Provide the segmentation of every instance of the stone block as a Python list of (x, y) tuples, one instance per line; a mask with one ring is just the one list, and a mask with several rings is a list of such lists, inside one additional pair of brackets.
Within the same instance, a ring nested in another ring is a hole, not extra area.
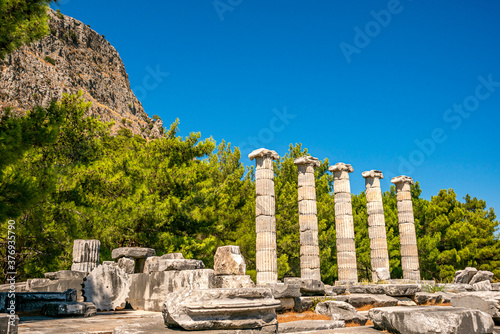
[(273, 327), (276, 332), (277, 322), (275, 309), (281, 306), (280, 302), (273, 297), (269, 289), (261, 288), (251, 289), (216, 289), (186, 290), (169, 293), (163, 305), (163, 313), (165, 325), (170, 328), (176, 328), (180, 327), (186, 330), (216, 330), (255, 329), (267, 327)]
[(478, 283), (484, 281), (488, 281), (491, 283), (494, 275), (493, 272), (487, 271), (482, 271), (480, 270), (473, 276), (469, 283), (469, 284), (473, 285), (476, 283)]
[(166, 299), (168, 294), (171, 292), (192, 289), (210, 289), (214, 288), (215, 275), (213, 269), (200, 269), (196, 270), (169, 271), (146, 273), (141, 273), (129, 275), (130, 277), (131, 286), (127, 300), (130, 305), (136, 310), (141, 310), (157, 312), (161, 312), (163, 303)]
[(0, 334), (17, 334), (18, 332), (19, 320), (19, 316), (14, 314), (13, 315), (7, 314), (0, 314)]
[(472, 286), (474, 291), (490, 291), (493, 289), (489, 280), (484, 280), (476, 283), (473, 283)]
[(295, 305), (295, 299), (293, 298), (280, 298), (279, 300), (281, 304), (282, 305), (275, 310), (280, 312), (293, 310)]
[(463, 270), (456, 271), (453, 283), (456, 283), (469, 284), (472, 278), (478, 271), (476, 268), (470, 267), (468, 267)]
[(325, 334), (325, 331), (330, 330), (341, 328), (345, 328), (345, 322), (341, 321), (333, 320), (304, 320), (300, 321), (296, 321), (284, 323), (279, 324), (278, 333), (306, 333), (320, 331)]
[(458, 307), (463, 307), (480, 310), (488, 314), (493, 317), (496, 321), (500, 320), (500, 292), (484, 291), (478, 291), (476, 292), (467, 292), (461, 293), (456, 295), (451, 298), (451, 306)]
[[(31, 292), (15, 293), (15, 304), (16, 312), (40, 312), (45, 304), (52, 302), (76, 302), (77, 300), (76, 290), (68, 290), (62, 293), (56, 292)], [(0, 313), (7, 313), (7, 308), (10, 303), (9, 293), (0, 293)]]
[(143, 272), (146, 273), (165, 271), (174, 271), (191, 270), (204, 269), (205, 267), (201, 260), (187, 259), (164, 259), (154, 256), (156, 257), (148, 257), (145, 261)]
[(388, 331), (394, 333), (417, 334), (439, 333), (442, 334), (478, 334), (493, 333), (494, 323), (489, 315), (481, 311), (462, 308), (435, 306), (417, 307), (397, 307), (375, 308), (370, 310), (368, 315), (374, 324), (375, 328)]
[(433, 305), (438, 304), (442, 302), (442, 294), (423, 292), (417, 292), (414, 297), (414, 301), (419, 305)]
[(358, 313), (356, 309), (351, 305), (345, 302), (330, 300), (318, 303), (315, 308), (315, 313), (323, 315), (327, 315), (333, 320), (338, 320), (346, 322), (353, 323), (364, 326), (368, 319), (364, 316)]
[(129, 293), (130, 285), (129, 275), (122, 269), (117, 266), (105, 266), (101, 265), (89, 274), (84, 282), (83, 294), (86, 301), (94, 303), (98, 310), (114, 310), (118, 307), (124, 307)]
[(398, 300), (398, 302), (397, 306), (417, 306), (417, 304), (411, 299), (407, 297), (393, 297)]
[(295, 305), (294, 306), (294, 311), (299, 313), (304, 312), (308, 310), (311, 310), (315, 303), (318, 298), (319, 297), (304, 296), (300, 296), (302, 297), (298, 297), (294, 298)]
[(93, 303), (89, 302), (62, 302), (58, 303), (48, 303), (43, 307), (42, 312), (45, 316), (54, 317), (88, 317), (96, 315), (97, 311), (96, 307)]
[(62, 293), (68, 290), (68, 289), (72, 289), (76, 291), (77, 301), (83, 302), (84, 300), (82, 293), (83, 278), (78, 278), (74, 279), (60, 279), (56, 280), (44, 279), (29, 279), (27, 282), (27, 292), (57, 292)]
[(182, 253), (168, 253), (161, 256), (162, 259), (184, 259), (184, 257)]
[(90, 262), (84, 262), (80, 263), (73, 263), (71, 267), (71, 271), (78, 271), (87, 274), (93, 271), (98, 265), (98, 263)]
[(284, 278), (284, 284), (300, 285), (300, 293), (305, 296), (325, 296), (325, 286), (321, 281), (312, 279), (305, 279), (293, 277)]
[(367, 307), (373, 307), (371, 308), (380, 307), (386, 307), (395, 306), (398, 304), (398, 300), (392, 297), (386, 295), (376, 294), (352, 294), (348, 295), (341, 295), (336, 297), (336, 301), (342, 301), (350, 304), (356, 308)]
[(251, 279), (249, 275), (216, 275), (214, 278), (214, 288), (226, 288), (224, 289), (233, 288), (251, 288), (255, 287), (255, 283)]
[(278, 299), (287, 298), (291, 298), (300, 297), (301, 295), (300, 287), (300, 283), (296, 282), (297, 281), (291, 282), (285, 279), (285, 283), (269, 283), (262, 286), (270, 289), (272, 294), (274, 298)]
[(156, 251), (155, 250), (150, 248), (134, 247), (120, 247), (122, 248), (117, 248), (112, 250), (112, 259), (116, 260), (117, 259), (124, 257), (128, 257), (136, 259), (143, 259), (151, 256), (155, 256), (156, 255)]
[(122, 269), (128, 274), (133, 274), (135, 270), (135, 259), (130, 257), (122, 257), (118, 259), (117, 263), (118, 267)]
[(84, 272), (68, 270), (60, 270), (62, 271), (53, 272), (49, 272), (44, 274), (45, 278), (52, 280), (65, 280), (82, 279), (87, 276)]
[(73, 249), (73, 263), (81, 263), (90, 262), (95, 264), (99, 264), (100, 240), (86, 240), (78, 239), (74, 240)]
[(246, 271), (246, 265), (245, 260), (241, 254), (239, 246), (234, 246), (230, 245), (217, 248), (214, 258), (214, 269), (215, 275), (245, 275)]

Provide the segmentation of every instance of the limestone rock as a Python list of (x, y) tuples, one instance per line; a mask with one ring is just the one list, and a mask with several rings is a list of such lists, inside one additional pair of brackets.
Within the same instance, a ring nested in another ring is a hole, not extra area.
[(305, 296), (309, 295), (310, 296), (325, 296), (325, 285), (321, 281), (310, 279), (305, 279), (294, 277), (288, 277), (283, 279), (285, 284), (298, 285), (300, 286), (300, 293)]
[(377, 281), (383, 280), (385, 281), (390, 279), (390, 272), (388, 268), (378, 268), (374, 270), (375, 276), (376, 274)]
[(164, 303), (163, 312), (165, 323), (168, 327), (181, 327), (186, 330), (244, 329), (254, 329), (273, 326), (276, 331), (277, 324), (275, 308), (280, 307), (281, 303), (273, 298), (269, 289), (260, 288), (252, 289), (220, 289), (186, 290), (169, 293)]
[[(26, 283), (27, 283), (27, 292), (55, 292), (64, 293), (69, 289), (73, 289), (76, 291), (77, 301), (84, 301), (82, 290), (83, 278), (65, 279), (52, 280), (47, 278), (45, 279), (28, 279)], [(84, 272), (80, 274), (85, 274)]]
[(93, 303), (89, 302), (62, 302), (58, 303), (48, 303), (43, 307), (42, 312), (45, 316), (54, 317), (80, 316), (84, 317), (88, 317), (96, 315), (97, 311), (96, 307)]
[(492, 279), (494, 275), (493, 272), (487, 271), (478, 271), (472, 278), (469, 283), (471, 285), (475, 285), (473, 284), (478, 283), (484, 281), (489, 281), (491, 284)]
[(397, 306), (417, 306), (417, 305), (414, 301), (407, 297), (393, 297), (398, 300)]
[(311, 310), (318, 298), (319, 297), (305, 296), (300, 296), (302, 297), (298, 297), (294, 298), (295, 302), (294, 311), (300, 313), (304, 312), (308, 310)]
[(49, 272), (44, 274), (45, 278), (52, 280), (78, 279), (82, 279), (87, 276), (84, 272), (68, 270), (60, 270), (62, 271), (53, 272)]
[(447, 284), (439, 283), (441, 284), (436, 284), (436, 286), (441, 287), (443, 287), (443, 292), (456, 293), (471, 291), (473, 291), (473, 287), (472, 286), (468, 284), (456, 283), (445, 283)]
[(261, 158), (266, 156), (270, 156), (272, 159), (277, 160), (279, 159), (279, 156), (275, 151), (266, 149), (265, 148), (261, 148), (253, 151), (248, 155), (248, 157), (250, 160), (254, 160), (256, 158)]
[(415, 302), (419, 305), (433, 305), (438, 304), (442, 302), (442, 294), (423, 292), (419, 292), (417, 293), (416, 293), (414, 298)]
[(17, 334), (18, 332), (19, 320), (19, 316), (14, 314), (15, 315), (5, 314), (0, 314), (0, 334)]
[(408, 183), (413, 184), (413, 179), (410, 177), (404, 175), (400, 175), (402, 176), (394, 177), (391, 179), (391, 183), (395, 184), (400, 183)]
[(294, 164), (299, 165), (311, 165), (314, 167), (319, 167), (321, 163), (320, 163), (319, 159), (311, 156), (304, 156), (297, 158), (294, 160)]
[(456, 295), (451, 298), (451, 305), (455, 307), (463, 307), (480, 310), (492, 316), (496, 320), (500, 320), (500, 292), (486, 291), (479, 291), (475, 292), (469, 292), (461, 293)]
[(272, 294), (276, 299), (287, 298), (293, 298), (300, 297), (301, 295), (300, 284), (294, 283), (295, 282), (286, 281), (286, 283), (269, 283), (265, 285), (262, 286), (270, 289)]
[(468, 267), (463, 270), (458, 270), (460, 271), (455, 272), (455, 277), (453, 283), (456, 283), (469, 284), (472, 278), (478, 271), (476, 268), (470, 267)]
[(118, 267), (122, 269), (128, 274), (133, 274), (135, 271), (135, 261), (133, 258), (129, 257), (121, 257), (123, 258), (119, 258), (117, 262)]
[(442, 334), (478, 334), (493, 333), (494, 323), (489, 315), (481, 311), (461, 308), (434, 306), (418, 307), (396, 307), (374, 308), (369, 311), (369, 317), (374, 324), (375, 328), (389, 331), (394, 333), (417, 334), (439, 333)]
[(122, 248), (117, 248), (112, 250), (112, 258), (116, 260), (117, 259), (124, 257), (128, 257), (136, 259), (141, 259), (146, 258), (151, 256), (155, 256), (156, 253), (154, 249), (149, 248), (135, 247), (120, 247)]
[(282, 298), (278, 299), (280, 302), (281, 304), (282, 305), (275, 310), (280, 312), (293, 310), (295, 305), (295, 299), (290, 297), (288, 298)]
[(191, 270), (204, 269), (205, 267), (201, 260), (187, 259), (163, 259), (160, 257), (150, 257), (146, 258), (143, 272), (148, 273), (160, 271), (174, 271)]
[(71, 271), (79, 271), (84, 273), (87, 274), (93, 271), (98, 265), (98, 263), (92, 262), (84, 262), (82, 263), (73, 263), (71, 267)]
[(476, 283), (473, 283), (472, 286), (474, 291), (490, 291), (493, 289), (489, 280), (484, 280)]
[(252, 280), (249, 275), (219, 275), (221, 276), (216, 275), (214, 279), (214, 288), (251, 288), (255, 287), (255, 283)]
[(279, 333), (306, 333), (316, 331), (322, 331), (335, 329), (340, 328), (345, 328), (345, 324), (343, 321), (331, 320), (303, 320), (301, 321), (296, 321), (279, 324)]
[(84, 293), (85, 301), (93, 302), (98, 310), (113, 310), (119, 307), (124, 307), (129, 293), (130, 285), (129, 275), (122, 269), (116, 266), (104, 266), (100, 265), (88, 276), (84, 282)]
[(184, 257), (182, 253), (168, 253), (161, 256), (162, 259), (184, 259)]
[[(48, 303), (54, 302), (58, 303), (63, 302), (77, 302), (77, 297), (76, 290), (71, 289), (64, 292), (23, 292), (15, 294), (16, 308), (16, 312), (40, 312), (44, 306)], [(7, 313), (8, 302), (10, 302), (9, 293), (0, 293), (0, 313)]]
[(73, 247), (73, 263), (82, 263), (89, 262), (97, 264), (99, 263), (100, 241), (95, 239), (91, 240), (78, 239), (74, 240)]
[(346, 302), (350, 304), (356, 308), (367, 306), (374, 307), (386, 307), (395, 306), (398, 304), (398, 300), (392, 297), (385, 295), (358, 294), (352, 294), (348, 295), (344, 295), (338, 296), (336, 298), (337, 301), (342, 301)]
[(494, 291), (500, 291), (500, 283), (492, 283), (491, 286), (492, 287), (491, 290)]
[(328, 170), (333, 173), (334, 172), (345, 171), (349, 173), (352, 173), (353, 171), (353, 167), (349, 164), (347, 164), (340, 162), (334, 165), (329, 167)]
[(246, 271), (246, 264), (244, 259), (240, 251), (239, 246), (232, 246), (228, 246), (218, 247), (214, 257), (214, 270), (216, 275), (245, 275)]
[(417, 284), (370, 284), (366, 285), (356, 285), (348, 286), (349, 293), (362, 294), (383, 294), (394, 297), (397, 296), (413, 296), (417, 293), (422, 291), (421, 285)]
[(363, 172), (362, 173), (363, 178), (375, 178), (384, 179), (383, 174), (381, 171), (377, 170), (372, 170)]
[(316, 305), (315, 310), (316, 314), (326, 315), (330, 316), (331, 320), (338, 320), (347, 322), (354, 323), (364, 326), (368, 319), (364, 316), (359, 314), (355, 308), (351, 305), (345, 302), (339, 301), (328, 300), (328, 301), (321, 302)]
[(129, 275), (131, 283), (131, 287), (127, 301), (135, 310), (141, 310), (157, 312), (162, 312), (163, 303), (170, 292), (192, 289), (210, 289), (214, 288), (214, 284), (215, 278), (213, 269), (200, 269), (196, 270), (169, 271), (146, 273), (140, 273)]

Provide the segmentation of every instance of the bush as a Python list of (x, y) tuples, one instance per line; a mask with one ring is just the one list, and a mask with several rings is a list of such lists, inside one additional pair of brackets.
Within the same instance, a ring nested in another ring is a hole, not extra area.
[(55, 66), (55, 61), (52, 57), (48, 56), (45, 56), (44, 60), (49, 63)]
[(60, 9), (57, 9), (56, 11), (56, 15), (59, 19), (64, 20), (64, 16), (61, 12)]

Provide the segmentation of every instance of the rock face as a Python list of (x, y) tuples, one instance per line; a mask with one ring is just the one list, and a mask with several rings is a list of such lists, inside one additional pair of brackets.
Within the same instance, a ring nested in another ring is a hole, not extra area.
[(107, 266), (100, 265), (87, 277), (84, 283), (84, 293), (85, 301), (94, 303), (98, 310), (113, 310), (119, 307), (124, 307), (127, 296), (128, 297), (130, 286), (130, 282), (129, 275), (122, 269), (117, 266), (105, 265)]
[[(37, 105), (47, 106), (51, 100), (60, 98), (63, 93), (76, 93), (81, 90), (86, 100), (91, 101), (90, 115), (99, 116), (104, 121), (115, 121), (114, 133), (122, 126), (129, 129), (134, 133), (153, 138), (163, 135), (163, 125), (161, 120), (154, 121), (148, 117), (140, 103), (132, 91), (124, 65), (118, 53), (105, 38), (83, 23), (70, 17), (57, 15), (55, 11), (48, 9), (50, 34), (44, 38), (20, 49), (0, 60), (0, 111), (5, 107), (13, 107), (17, 112), (27, 110)], [(168, 74), (157, 68), (147, 68), (149, 79), (148, 86), (158, 85)], [(143, 90), (148, 89), (144, 83)]]
[(472, 278), (478, 271), (476, 268), (471, 267), (467, 267), (463, 270), (460, 270), (456, 272), (455, 273), (454, 283), (459, 284), (469, 284)]
[(338, 320), (355, 323), (364, 326), (368, 319), (364, 316), (359, 314), (355, 308), (351, 305), (345, 302), (328, 300), (330, 301), (321, 302), (317, 304), (314, 311), (318, 314), (326, 315), (330, 316), (331, 320)]
[(368, 316), (372, 321), (377, 329), (387, 330), (392, 333), (419, 334), (437, 333), (444, 334), (480, 334), (493, 333), (494, 323), (490, 316), (481, 311), (461, 308), (432, 306), (434, 307), (416, 307), (392, 307), (371, 309)]
[(469, 283), (469, 284), (473, 285), (480, 282), (487, 281), (491, 283), (494, 273), (489, 271), (478, 271), (472, 278)]
[(245, 275), (246, 271), (246, 264), (244, 259), (240, 251), (239, 246), (232, 246), (228, 246), (218, 247), (214, 257), (214, 270), (216, 275)]
[(163, 307), (163, 314), (166, 326), (173, 328), (180, 327), (186, 330), (249, 329), (265, 328), (267, 332), (275, 333), (277, 329), (277, 322), (275, 308), (281, 307), (281, 303), (273, 298), (269, 289), (261, 288), (252, 289), (211, 289), (178, 291), (168, 294)]
[(146, 273), (141, 273), (130, 275), (131, 286), (127, 301), (136, 310), (144, 310), (148, 311), (161, 312), (163, 304), (170, 292), (179, 291), (189, 289), (209, 289), (214, 288), (215, 275), (213, 269), (199, 269), (197, 270), (169, 271)]

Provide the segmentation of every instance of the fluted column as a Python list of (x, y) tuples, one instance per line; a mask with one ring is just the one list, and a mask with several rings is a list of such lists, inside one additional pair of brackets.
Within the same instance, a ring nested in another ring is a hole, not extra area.
[(256, 205), (255, 209), (256, 215), (256, 258), (257, 284), (261, 285), (269, 283), (277, 283), (277, 255), (276, 232), (275, 207), (274, 177), (273, 164), (273, 160), (279, 159), (279, 155), (274, 151), (262, 148), (251, 152), (248, 156), (250, 160), (256, 159), (255, 181), (256, 183)]
[(402, 175), (394, 178), (390, 181), (396, 185), (397, 193), (397, 203), (401, 252), (401, 260), (404, 279), (416, 280), (420, 280), (420, 275), (418, 253), (415, 227), (414, 220), (413, 207), (411, 197), (411, 186), (414, 180), (410, 177)]
[(389, 259), (387, 245), (386, 231), (380, 179), (383, 179), (383, 172), (376, 170), (362, 172), (362, 175), (365, 179), (368, 218), (368, 232), (370, 240), (372, 275), (372, 280), (375, 282), (379, 280), (386, 280), (390, 279), (390, 272)]
[(90, 273), (93, 269), (99, 265), (100, 240), (86, 240), (78, 239), (74, 240), (73, 253), (73, 262), (71, 270), (85, 272)]
[(301, 279), (308, 279), (321, 280), (318, 234), (317, 208), (314, 169), (320, 166), (319, 159), (309, 156), (304, 156), (293, 160), (298, 168), (298, 199), (299, 217), (300, 239), (300, 255)]
[(337, 248), (337, 257), (339, 281), (357, 282), (357, 267), (354, 228), (349, 177), (349, 173), (353, 173), (353, 169), (350, 164), (338, 163), (333, 166), (330, 166), (329, 171), (333, 173), (334, 177), (335, 209), (336, 240)]

